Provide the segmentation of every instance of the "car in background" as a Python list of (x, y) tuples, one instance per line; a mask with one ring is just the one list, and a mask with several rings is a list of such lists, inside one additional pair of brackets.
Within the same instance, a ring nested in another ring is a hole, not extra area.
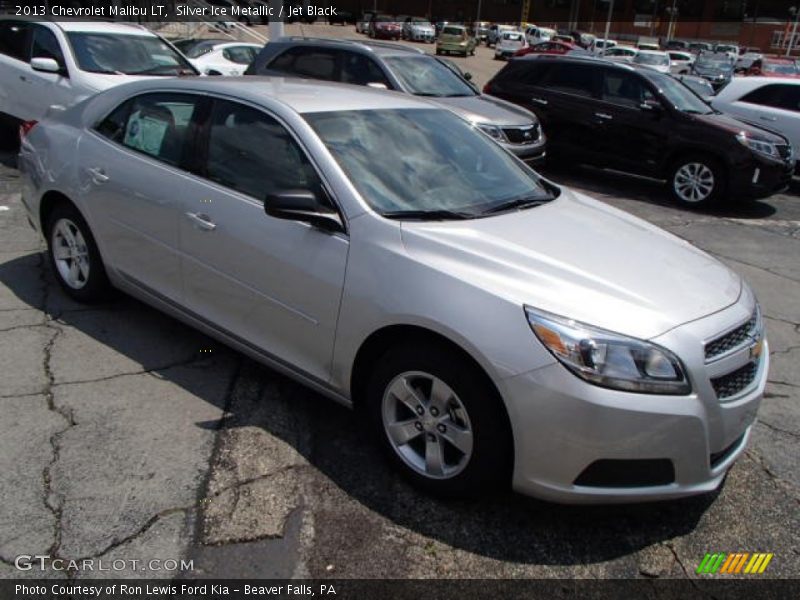
[(719, 90), (729, 83), (733, 77), (734, 71), (734, 63), (727, 54), (701, 53), (697, 57), (690, 70), (690, 74), (700, 76), (705, 78), (711, 83), (715, 90)]
[(769, 56), (763, 56), (755, 59), (747, 70), (745, 75), (752, 76), (794, 78), (800, 77), (800, 70), (794, 59)]
[(671, 73), (671, 62), (668, 54), (663, 51), (640, 50), (632, 60), (632, 64), (638, 65), (656, 70), (662, 73)]
[(672, 39), (665, 42), (665, 49), (670, 50), (689, 51), (689, 42), (682, 40)]
[(367, 34), (369, 30), (369, 25), (373, 18), (377, 13), (372, 11), (364, 11), (360, 19), (356, 23), (356, 33)]
[(462, 25), (447, 25), (442, 29), (436, 42), (436, 54), (458, 54), (464, 57), (475, 54), (475, 49), (477, 45), (477, 40), (471, 35), (466, 27)]
[(670, 60), (670, 72), (678, 74), (688, 74), (691, 70), (691, 66), (695, 60), (695, 56), (689, 52), (674, 50), (666, 50)]
[(374, 14), (369, 24), (367, 33), (370, 38), (379, 39), (400, 40), (402, 35), (402, 29), (395, 17), (385, 14)]
[(747, 72), (757, 60), (762, 59), (764, 55), (760, 51), (752, 52), (748, 51), (737, 58), (734, 68), (736, 74), (747, 74)]
[(653, 51), (661, 51), (659, 44), (655, 43), (647, 42), (641, 42), (636, 44), (636, 48), (640, 50)]
[(715, 95), (715, 91), (712, 85), (704, 78), (687, 74), (673, 74), (674, 78), (682, 83), (706, 102), (710, 103)]
[(553, 41), (558, 41), (572, 44), (576, 44), (576, 40), (572, 35), (568, 34), (557, 34), (550, 39)]
[(237, 76), (243, 75), (248, 66), (260, 51), (263, 45), (238, 42), (228, 42), (215, 45), (208, 51), (190, 61), (200, 72), (206, 75), (214, 75)]
[(715, 44), (713, 51), (716, 53), (723, 53), (728, 55), (731, 59), (735, 61), (741, 54), (739, 45), (733, 44)]
[(636, 56), (638, 54), (639, 50), (631, 46), (618, 45), (609, 48), (605, 51), (602, 57), (608, 60), (623, 62), (631, 62)]
[(618, 41), (610, 39), (596, 38), (592, 43), (589, 49), (590, 52), (596, 55), (603, 55), (606, 50), (613, 47), (618, 46)]
[(7, 126), (19, 121), (42, 120), (52, 106), (69, 107), (104, 89), (146, 77), (158, 77), (198, 75), (197, 69), (173, 46), (161, 37), (138, 25), (95, 21), (46, 21), (36, 22), (0, 16), (0, 112)]
[(496, 44), (500, 36), (503, 31), (521, 31), (518, 27), (513, 25), (497, 24), (491, 24), (488, 30), (486, 41), (486, 45), (490, 47)]
[(488, 38), (490, 23), (486, 21), (481, 21), (473, 24), (473, 28), (474, 36), (477, 40), (478, 44), (485, 43)]
[(529, 45), (534, 45), (541, 42), (550, 41), (558, 33), (555, 29), (537, 26), (533, 25), (526, 28), (524, 33), (526, 40)]
[(690, 42), (688, 47), (689, 51), (695, 54), (706, 53), (713, 53), (713, 48), (712, 44), (704, 42)]
[(538, 120), (531, 112), (481, 93), (451, 62), (407, 45), (289, 37), (273, 41), (266, 45), (245, 75), (291, 76), (327, 80), (386, 89), (426, 98), (455, 112), (478, 127), (502, 146), (524, 160), (535, 161), (544, 158), (545, 142)]
[(185, 38), (187, 39), (172, 40), (171, 43), (185, 56), (190, 59), (197, 58), (203, 54), (212, 50), (215, 45), (234, 41), (230, 38)]
[(432, 23), (427, 19), (423, 17), (406, 17), (402, 25), (402, 36), (405, 40), (434, 43), (436, 39), (436, 30)]
[(509, 58), (519, 51), (527, 47), (527, 43), (523, 32), (506, 31), (501, 34), (500, 38), (495, 47), (494, 58), (499, 60)]
[(795, 157), (800, 157), (800, 79), (794, 78), (760, 77), (737, 77), (712, 99), (712, 107), (745, 120), (779, 132), (789, 139), (793, 147)]
[(485, 87), (485, 92), (516, 104), (537, 114), (548, 137), (548, 156), (558, 164), (586, 164), (666, 181), (674, 201), (688, 208), (730, 201), (735, 198), (766, 197), (788, 187), (795, 166), (791, 147), (783, 136), (739, 121), (715, 110), (672, 76), (651, 69), (602, 60), (540, 56), (510, 60)]
[(570, 32), (571, 35), (576, 44), (577, 45), (584, 49), (588, 49), (596, 38), (594, 34), (577, 30), (575, 30)]
[(523, 56), (531, 54), (565, 55), (575, 50), (581, 50), (574, 44), (558, 41), (549, 41), (531, 45), (527, 45), (517, 51), (515, 56)]

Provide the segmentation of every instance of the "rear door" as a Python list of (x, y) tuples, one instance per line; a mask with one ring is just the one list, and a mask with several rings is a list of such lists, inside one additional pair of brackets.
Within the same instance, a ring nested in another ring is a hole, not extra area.
[(149, 93), (132, 98), (118, 107), (79, 140), (80, 171), (78, 175), (93, 226), (98, 232), (97, 238), (104, 241), (102, 249), (118, 273), (129, 282), (149, 292), (176, 302), (181, 301), (180, 262), (178, 252), (178, 221), (188, 177), (186, 166), (194, 153), (190, 146), (193, 124), (203, 101), (202, 97), (183, 93)]

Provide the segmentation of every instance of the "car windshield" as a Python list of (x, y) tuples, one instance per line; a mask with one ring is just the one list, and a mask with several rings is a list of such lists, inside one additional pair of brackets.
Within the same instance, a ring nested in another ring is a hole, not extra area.
[(697, 114), (710, 114), (714, 112), (702, 99), (679, 81), (669, 75), (660, 73), (650, 69), (646, 74), (644, 68), (641, 73), (646, 77), (657, 87), (664, 98), (668, 102), (676, 109), (684, 113)]
[(416, 56), (386, 57), (385, 62), (395, 76), (403, 83), (405, 88), (414, 95), (440, 97), (473, 96), (477, 95), (476, 91), (463, 79), (457, 75), (454, 71), (433, 57), (420, 55)]
[(155, 75), (170, 76), (196, 73), (193, 67), (175, 50), (159, 38), (139, 35), (125, 35), (102, 33), (69, 32), (67, 36), (72, 47), (79, 67), (82, 71), (122, 75)]
[(715, 69), (727, 71), (732, 69), (732, 65), (729, 59), (725, 58), (707, 58), (700, 56), (696, 62), (696, 68)]
[(442, 31), (443, 34), (449, 35), (464, 36), (465, 32), (464, 28), (448, 26), (450, 27), (444, 27)]
[(679, 80), (692, 91), (701, 97), (714, 95), (714, 91), (713, 86), (704, 79), (683, 78)]
[(536, 203), (550, 200), (553, 196), (540, 182), (534, 172), (523, 165), (490, 138), (447, 109), (419, 109), (355, 110), (311, 113), (303, 116), (316, 132), (367, 203), (378, 213), (392, 217), (447, 219), (470, 218), (497, 211), (501, 207), (522, 202)]
[(634, 57), (633, 62), (638, 64), (660, 66), (669, 65), (669, 59), (666, 55), (639, 53)]
[(521, 33), (505, 32), (507, 33), (503, 33), (502, 38), (503, 41), (522, 41), (523, 37)]
[(796, 65), (793, 63), (772, 62), (764, 61), (763, 66), (763, 70), (776, 73), (788, 75), (795, 75), (800, 74)]

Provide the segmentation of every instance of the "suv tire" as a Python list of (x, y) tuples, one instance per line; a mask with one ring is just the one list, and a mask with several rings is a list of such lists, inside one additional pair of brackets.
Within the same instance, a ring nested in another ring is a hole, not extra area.
[(721, 162), (714, 157), (704, 154), (687, 154), (674, 161), (669, 171), (668, 182), (670, 192), (674, 200), (679, 204), (686, 207), (705, 207), (717, 203), (724, 194), (727, 188), (727, 179), (725, 169)]

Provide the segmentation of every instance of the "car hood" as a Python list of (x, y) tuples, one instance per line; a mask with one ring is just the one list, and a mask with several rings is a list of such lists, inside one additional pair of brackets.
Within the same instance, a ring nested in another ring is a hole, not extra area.
[(503, 100), (482, 94), (482, 95), (459, 97), (442, 97), (433, 99), (438, 103), (453, 110), (472, 122), (506, 126), (525, 126), (537, 121), (536, 117), (531, 113)]
[(783, 144), (787, 142), (782, 136), (756, 125), (741, 120), (726, 113), (713, 113), (705, 115), (690, 115), (695, 119), (729, 131), (734, 135), (740, 132), (746, 132), (752, 139), (779, 144)]
[(628, 214), (576, 193), (564, 189), (559, 199), (542, 206), (481, 219), (441, 222), (403, 222), (402, 238), (409, 256), (453, 277), (468, 281), (520, 306), (527, 305), (606, 329), (642, 339), (650, 339), (682, 324), (724, 309), (738, 300), (742, 286), (741, 278), (717, 260), (681, 239)]

